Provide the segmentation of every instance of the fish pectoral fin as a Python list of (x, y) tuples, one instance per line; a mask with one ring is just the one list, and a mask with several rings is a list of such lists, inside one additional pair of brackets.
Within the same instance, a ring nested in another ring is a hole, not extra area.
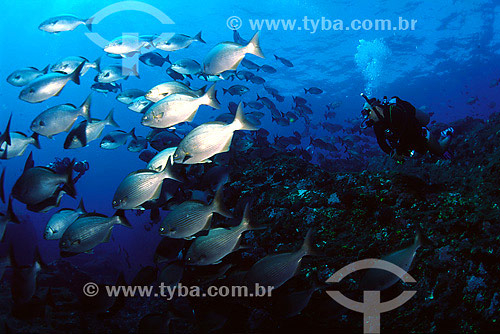
[(133, 208), (135, 210), (139, 210), (144, 211), (145, 210), (142, 206), (138, 206)]
[(74, 241), (70, 244), (73, 245), (78, 245), (82, 242), (80, 241), (82, 240), (78, 239)]
[(193, 121), (198, 110), (197, 109), (184, 121), (187, 122), (191, 122)]
[(92, 249), (89, 250), (84, 252), (84, 253), (89, 254), (94, 254), (94, 250)]
[(218, 260), (218, 261), (212, 263), (212, 265), (216, 265), (222, 263), (222, 260)]
[(232, 66), (229, 70), (237, 70), (237, 69), (241, 62), (244, 58), (240, 59), (237, 63), (236, 62), (234, 66), (233, 64), (233, 68)]
[(211, 214), (209, 218), (208, 218), (206, 223), (204, 227), (203, 226), (202, 230), (206, 230), (210, 229), (213, 216), (213, 214)]
[(112, 228), (110, 228), (107, 235), (106, 236), (103, 241), (104, 242), (109, 242), (109, 241), (111, 237), (112, 232)]
[(232, 140), (232, 137), (234, 136), (231, 135), (227, 142), (225, 144), (222, 149), (219, 153), (228, 152), (230, 149), (231, 144)]
[(187, 241), (195, 239), (197, 237), (193, 236), (189, 236), (191, 237), (186, 237), (182, 239), (187, 240), (189, 240)]
[(163, 182), (160, 182), (160, 183), (154, 193), (150, 200), (155, 200), (159, 198), (160, 197), (162, 188)]

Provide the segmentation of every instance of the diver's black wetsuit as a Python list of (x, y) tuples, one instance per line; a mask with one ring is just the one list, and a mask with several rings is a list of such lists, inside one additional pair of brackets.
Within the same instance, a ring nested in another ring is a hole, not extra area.
[(395, 148), (398, 155), (408, 155), (412, 149), (421, 154), (425, 154), (429, 149), (427, 139), (424, 137), (422, 127), (427, 124), (421, 124), (415, 116), (416, 111), (415, 107), (408, 102), (397, 98), (397, 104), (381, 105), (383, 112), (383, 119), (373, 125), (379, 147), (386, 153), (390, 155)]

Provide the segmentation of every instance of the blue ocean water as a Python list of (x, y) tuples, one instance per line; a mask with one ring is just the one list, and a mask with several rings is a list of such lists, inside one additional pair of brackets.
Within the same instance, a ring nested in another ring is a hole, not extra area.
[[(485, 118), (500, 106), (498, 87), (490, 88), (491, 81), (500, 80), (500, 7), (495, 1), (447, 0), (436, 2), (402, 1), (294, 1), (147, 1), (134, 3), (141, 9), (147, 4), (167, 15), (175, 24), (164, 25), (148, 13), (129, 9), (130, 2), (73, 0), (69, 1), (9, 0), (2, 3), (3, 18), (0, 22), (3, 49), (0, 55), (0, 77), (5, 78), (15, 69), (30, 66), (40, 69), (66, 56), (84, 56), (91, 61), (103, 55), (103, 64), (108, 65), (118, 61), (105, 56), (103, 50), (87, 36), (88, 31), (83, 25), (72, 31), (50, 34), (37, 29), (40, 22), (63, 13), (89, 18), (108, 6), (119, 3), (128, 10), (118, 10), (93, 26), (93, 31), (108, 40), (126, 34), (156, 34), (164, 32), (183, 33), (192, 36), (201, 31), (206, 44), (195, 43), (188, 48), (170, 53), (171, 59), (191, 58), (201, 62), (208, 51), (219, 42), (232, 41), (233, 33), (226, 22), (232, 15), (241, 18), (242, 26), (238, 31), (243, 38), (249, 40), (255, 31), (251, 29), (250, 20), (296, 20), (300, 25), (305, 17), (316, 20), (390, 19), (397, 23), (399, 17), (418, 20), (414, 31), (324, 31), (272, 29), (260, 29), (261, 47), (266, 58), (246, 57), (260, 65), (267, 64), (279, 70), (274, 74), (262, 74), (268, 85), (277, 89), (285, 98), (285, 102), (276, 104), (281, 112), (291, 111), (292, 96), (306, 97), (314, 113), (310, 115), (313, 122), (322, 123), (326, 104), (337, 101), (342, 103), (334, 122), (344, 125), (343, 120), (358, 117), (364, 101), (358, 96), (362, 91), (378, 97), (397, 95), (434, 113), (433, 119), (445, 123), (469, 116)], [(90, 169), (77, 184), (78, 198), (84, 199), (87, 210), (112, 215), (111, 201), (116, 187), (127, 174), (145, 166), (136, 153), (127, 151), (126, 146), (113, 150), (102, 150), (96, 140), (87, 147), (74, 150), (63, 150), (64, 133), (52, 139), (41, 138), (41, 150), (32, 149), (36, 165), (46, 165), (58, 157), (69, 157), (89, 161)], [(59, 96), (37, 104), (30, 104), (18, 99), (19, 88), (0, 80), (0, 124), (6, 124), (10, 114), (14, 114), (11, 130), (30, 133), (29, 126), (33, 118), (48, 107), (64, 103), (81, 104), (89, 93), (95, 72), (92, 68), (82, 79), (79, 87), (70, 81)], [(135, 268), (148, 263), (160, 238), (156, 231), (147, 232), (142, 227), (149, 218), (148, 214), (137, 216), (127, 213), (135, 229), (131, 230), (118, 226), (112, 231), (115, 242), (99, 245), (93, 255), (81, 255), (71, 260), (83, 266), (88, 261), (123, 261), (118, 254), (120, 244), (132, 254)], [(150, 129), (140, 125), (140, 116), (116, 101), (114, 93), (105, 95), (93, 92), (92, 117), (102, 119), (114, 107), (116, 121), (125, 132), (136, 126), (136, 133), (145, 136)], [(58, 259), (58, 242), (42, 240), (43, 230), (51, 214), (29, 212), (19, 203), (15, 203), (15, 209), (19, 216), (26, 219), (28, 226), (11, 227), (12, 234), (18, 229), (31, 229), (31, 242), (26, 242), (31, 247), (37, 243), (49, 260)], [(222, 90), (237, 82), (221, 82), (216, 83), (222, 110), (201, 106), (194, 123), (201, 124), (226, 111), (228, 102), (252, 101), (257, 94), (266, 95), (262, 86), (244, 82), (252, 91), (241, 98), (222, 95)], [(165, 73), (165, 68), (150, 68), (139, 62), (140, 79), (133, 77), (121, 82), (124, 88), (137, 88), (147, 90), (157, 84), (171, 80)], [(21, 172), (30, 147), (24, 156), (1, 162), (8, 169), (5, 187), (8, 194)], [(267, 111), (262, 126), (273, 135), (292, 135), (293, 131), (304, 131), (302, 120), (287, 127), (277, 126)], [(65, 195), (59, 207), (77, 207), (78, 201)], [(304, 88), (319, 87), (325, 92), (319, 95), (304, 95)], [(294, 67), (290, 69), (274, 59), (274, 54), (292, 61)], [(314, 131), (316, 137), (331, 136), (324, 129)], [(191, 86), (198, 88), (207, 83), (195, 78)], [(466, 103), (475, 96), (478, 100), (473, 105)]]

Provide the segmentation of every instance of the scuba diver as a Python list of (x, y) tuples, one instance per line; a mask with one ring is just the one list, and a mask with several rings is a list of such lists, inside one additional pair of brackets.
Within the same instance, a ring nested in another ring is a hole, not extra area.
[(433, 136), (426, 126), (429, 124), (430, 118), (428, 114), (417, 109), (410, 103), (395, 96), (389, 100), (384, 96), (382, 101), (375, 98), (368, 99), (366, 95), (362, 93), (361, 95), (366, 101), (362, 111), (364, 118), (361, 128), (373, 127), (376, 135), (377, 141), (381, 149), (392, 157), (399, 163), (404, 162), (405, 157), (411, 157), (416, 152), (423, 155), (428, 151), (434, 155), (449, 158), (450, 154), (446, 150), (450, 142), (454, 129), (451, 127), (441, 132), (440, 138)]
[(73, 163), (73, 171), (79, 174), (73, 179), (73, 183), (76, 183), (85, 173), (89, 168), (89, 163), (85, 160), (77, 162), (72, 161), (68, 157), (62, 158), (64, 159), (55, 158), (55, 161), (46, 166), (52, 169), (58, 173), (65, 173), (69, 165)]

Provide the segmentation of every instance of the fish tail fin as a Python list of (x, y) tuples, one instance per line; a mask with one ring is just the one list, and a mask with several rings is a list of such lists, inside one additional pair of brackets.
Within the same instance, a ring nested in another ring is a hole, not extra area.
[(122, 84), (121, 83), (116, 86), (119, 87), (120, 91), (123, 92)]
[(77, 84), (78, 85), (80, 85), (80, 74), (86, 62), (87, 61), (83, 61), (71, 74), (69, 74), (71, 80)]
[(101, 56), (97, 58), (93, 63), (97, 72), (100, 73), (101, 71), (101, 62), (102, 56)]
[(223, 199), (223, 185), (220, 185), (216, 192), (215, 196), (212, 203), (212, 212), (215, 212), (227, 218), (233, 218), (232, 214), (228, 211), (224, 204)]
[(164, 59), (166, 63), (167, 61), (169, 64), (173, 64), (172, 63), (170, 60), (170, 59), (168, 54)]
[(2, 172), (0, 178), (0, 199), (1, 199), (4, 204), (5, 202), (5, 195), (4, 184), (6, 169), (6, 167), (5, 166), (2, 170)]
[(304, 253), (304, 255), (313, 255), (316, 253), (315, 252), (312, 247), (313, 247), (312, 238), (314, 231), (311, 227), (307, 232), (307, 233), (301, 248), (300, 251)]
[(49, 64), (41, 71), (45, 74), (47, 74), (49, 70), (50, 66), (50, 64)]
[(201, 33), (202, 35), (202, 31), (201, 31), (193, 37), (193, 39), (202, 43), (206, 44), (206, 43), (202, 38)]
[(239, 226), (241, 231), (255, 230), (267, 229), (267, 226), (257, 226), (252, 224), (250, 220), (250, 205), (248, 202), (245, 206), (243, 216), (241, 222)]
[(258, 127), (248, 120), (245, 116), (243, 110), (243, 106), (241, 102), (238, 106), (234, 120), (232, 124), (236, 127), (237, 130), (258, 130)]
[(229, 91), (227, 89), (223, 88), (223, 95), (224, 95)]
[(414, 244), (416, 248), (418, 248), (422, 245), (423, 239), (422, 231), (419, 227), (416, 232), (416, 235), (414, 240)]
[(66, 176), (66, 181), (63, 187), (63, 190), (70, 196), (74, 198), (75, 198), (77, 194), (73, 178), (73, 168), (75, 163), (75, 159), (73, 159), (69, 165), (67, 167), (65, 172)]
[(137, 140), (137, 136), (135, 134), (135, 128), (136, 127), (132, 128), (130, 132), (129, 131), (129, 135), (134, 139)]
[(5, 142), (8, 144), (6, 145), (11, 145), (10, 128), (12, 116), (12, 112), (10, 116), (5, 130), (0, 137), (0, 146)]
[(81, 199), (78, 206), (76, 211), (81, 212), (82, 214), (87, 212), (84, 205), (83, 198), (81, 198)]
[(276, 54), (275, 56), (274, 54), (275, 60), (279, 60), (279, 58)]
[(79, 113), (79, 115), (83, 116), (87, 121), (91, 121), (90, 110), (91, 102), (92, 98), (92, 94), (89, 94), (85, 101), (83, 102), (78, 111)]
[(244, 109), (245, 107), (246, 109), (247, 103), (243, 101), (242, 101)]
[(132, 226), (128, 220), (125, 215), (125, 211), (123, 210), (117, 210), (113, 216), (116, 218), (115, 224), (117, 224), (131, 228), (132, 228)]
[(140, 79), (140, 76), (138, 71), (137, 64), (134, 64), (131, 69), (132, 74), (139, 79)]
[(248, 202), (245, 206), (243, 216), (241, 222), (239, 226), (242, 231), (252, 230), (253, 228), (253, 227), (250, 223), (250, 205)]
[(39, 134), (34, 132), (31, 136), (31, 139), (32, 137), (34, 141), (33, 144), (37, 149), (41, 149), (41, 146), (39, 140)]
[(92, 25), (94, 18), (95, 17), (92, 17), (88, 19), (85, 22), (85, 24), (89, 31), (92, 32)]
[(177, 175), (172, 171), (173, 161), (173, 157), (168, 159), (167, 163), (164, 168), (160, 173), (161, 173), (163, 178), (165, 179), (166, 178), (172, 179), (176, 181), (181, 182), (180, 177)]
[(112, 126), (119, 128), (120, 127), (116, 122), (113, 117), (114, 112), (114, 108), (112, 109), (111, 109), (107, 116), (106, 115), (105, 122), (106, 124)]
[(257, 101), (261, 100), (262, 99), (257, 92), (256, 96), (257, 94)]
[(208, 99), (207, 104), (213, 108), (218, 109), (221, 107), (219, 102), (216, 97), (215, 83), (205, 92), (204, 97), (206, 97)]
[(306, 95), (308, 92), (308, 91), (305, 87), (304, 90)]
[(259, 32), (256, 32), (255, 34), (247, 45), (246, 48), (248, 53), (252, 54), (261, 58), (265, 58), (260, 47), (259, 40)]

